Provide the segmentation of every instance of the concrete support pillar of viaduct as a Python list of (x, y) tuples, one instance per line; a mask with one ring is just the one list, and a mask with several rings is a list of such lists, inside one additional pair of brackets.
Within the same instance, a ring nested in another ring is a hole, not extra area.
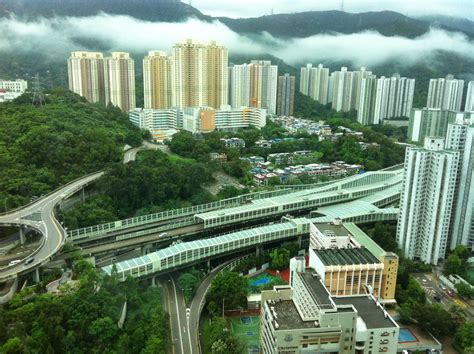
[(81, 202), (84, 203), (85, 201), (85, 190), (84, 186), (81, 190)]
[(25, 235), (26, 232), (24, 227), (22, 225), (19, 230), (20, 240), (20, 244), (24, 244), (26, 240)]
[(35, 283), (39, 283), (40, 281), (40, 273), (39, 268), (36, 268), (33, 272), (33, 282)]
[(263, 255), (263, 246), (259, 245), (257, 246), (256, 247), (256, 256), (259, 257), (261, 255)]
[(141, 250), (140, 248), (141, 254), (142, 256), (150, 253), (155, 249), (154, 245), (147, 244), (149, 245), (145, 245), (141, 246)]
[(298, 235), (297, 238), (297, 242), (300, 250), (302, 247), (302, 235)]
[(211, 263), (209, 258), (206, 262), (207, 270), (209, 273), (211, 270)]
[(156, 276), (152, 276), (151, 281), (151, 287), (155, 287), (157, 286), (156, 281)]

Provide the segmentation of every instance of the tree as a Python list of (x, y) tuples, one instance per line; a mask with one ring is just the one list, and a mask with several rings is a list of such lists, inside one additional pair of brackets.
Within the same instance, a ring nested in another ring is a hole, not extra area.
[(443, 309), (439, 304), (431, 305), (425, 304), (421, 304), (423, 305), (412, 306), (412, 316), (418, 324), (418, 325), (437, 336), (446, 336), (454, 332), (454, 323), (451, 317), (450, 313)]
[(20, 338), (16, 337), (14, 337), (9, 339), (8, 338), (7, 342), (0, 347), (0, 353), (11, 354), (18, 354), (23, 353), (22, 344)]
[(203, 276), (201, 272), (193, 268), (192, 270), (186, 273), (181, 274), (178, 280), (178, 284), (181, 289), (183, 289), (185, 299), (188, 304), (194, 295), (195, 291), (199, 284)]
[(234, 309), (245, 306), (246, 302), (246, 298), (249, 292), (248, 283), (246, 278), (234, 272), (224, 272), (217, 275), (213, 281), (207, 297), (209, 303), (208, 308), (211, 313), (215, 314), (220, 313), (222, 314), (222, 308), (229, 309)]
[(470, 299), (474, 298), (474, 289), (469, 285), (461, 282), (461, 283), (456, 284), (456, 291), (459, 296), (465, 299)]
[(466, 354), (474, 352), (474, 321), (470, 321), (460, 326), (455, 335), (455, 343), (458, 348), (462, 350)]
[(444, 269), (447, 274), (462, 274), (463, 272), (463, 262), (461, 258), (456, 254), (451, 254), (448, 258), (445, 264), (445, 268)]
[(284, 248), (277, 248), (270, 253), (271, 261), (271, 267), (275, 269), (280, 270), (287, 268), (289, 264), (290, 258), (290, 252), (288, 249)]

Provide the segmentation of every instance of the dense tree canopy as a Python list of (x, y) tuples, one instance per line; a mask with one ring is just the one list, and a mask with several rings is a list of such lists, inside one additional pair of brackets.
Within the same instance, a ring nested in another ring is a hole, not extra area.
[(211, 172), (205, 164), (189, 159), (171, 158), (159, 151), (141, 151), (136, 160), (127, 164), (118, 163), (112, 164), (106, 169), (105, 175), (98, 180), (97, 185), (99, 195), (91, 198), (81, 205), (64, 213), (64, 218), (69, 228), (75, 228), (107, 222), (140, 214), (152, 213), (174, 208), (178, 208), (207, 202), (213, 200), (207, 191), (201, 189), (201, 185), (211, 182), (212, 177)]
[(0, 104), (0, 209), (9, 209), (27, 202), (31, 196), (44, 194), (64, 183), (88, 173), (102, 169), (111, 162), (117, 162), (122, 159), (124, 144), (139, 145), (142, 139), (141, 132), (128, 121), (128, 117), (116, 108), (87, 103), (84, 99), (70, 92), (57, 89), (47, 95), (46, 106), (38, 108), (31, 105), (31, 95), (25, 94), (12, 102)]
[[(168, 319), (161, 306), (161, 296), (159, 288), (151, 288), (131, 278), (123, 283), (118, 283), (114, 277), (102, 276), (77, 253), (73, 253), (74, 262), (73, 267), (78, 286), (74, 289), (64, 286), (60, 295), (56, 295), (33, 292), (31, 288), (27, 288), (16, 295), (12, 301), (0, 310), (0, 353), (145, 353), (165, 353), (168, 346)], [(125, 300), (127, 304), (127, 314), (123, 327), (117, 326)]]
[(235, 309), (246, 305), (246, 297), (249, 291), (248, 284), (248, 280), (244, 277), (234, 272), (224, 272), (217, 275), (213, 281), (207, 297), (208, 305), (208, 309), (211, 314), (222, 314), (222, 309)]

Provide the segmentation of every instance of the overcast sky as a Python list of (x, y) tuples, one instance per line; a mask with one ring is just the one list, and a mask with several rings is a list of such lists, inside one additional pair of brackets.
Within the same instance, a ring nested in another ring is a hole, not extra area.
[[(216, 16), (241, 17), (253, 17), (270, 14), (273, 8), (273, 13), (286, 13), (316, 10), (340, 10), (341, 6), (341, 0), (191, 0), (192, 5), (197, 8), (203, 13)], [(474, 20), (474, 0), (361, 0), (344, 0), (344, 10), (348, 12), (359, 12), (372, 11), (391, 10), (399, 12), (403, 14), (412, 16), (430, 14), (438, 14), (465, 17)], [(189, 0), (183, 0), (183, 2), (189, 2)]]

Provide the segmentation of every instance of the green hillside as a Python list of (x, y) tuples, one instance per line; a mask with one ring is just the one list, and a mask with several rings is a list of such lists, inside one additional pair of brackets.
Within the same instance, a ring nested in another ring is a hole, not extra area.
[(39, 108), (32, 106), (30, 94), (25, 94), (12, 102), (0, 104), (0, 210), (9, 209), (28, 202), (32, 196), (39, 196), (69, 181), (88, 173), (102, 169), (109, 163), (122, 160), (124, 144), (139, 145), (142, 139), (140, 130), (130, 124), (127, 116), (118, 109), (89, 103), (79, 96), (64, 90), (57, 89), (49, 93), (46, 98), (46, 106)]

